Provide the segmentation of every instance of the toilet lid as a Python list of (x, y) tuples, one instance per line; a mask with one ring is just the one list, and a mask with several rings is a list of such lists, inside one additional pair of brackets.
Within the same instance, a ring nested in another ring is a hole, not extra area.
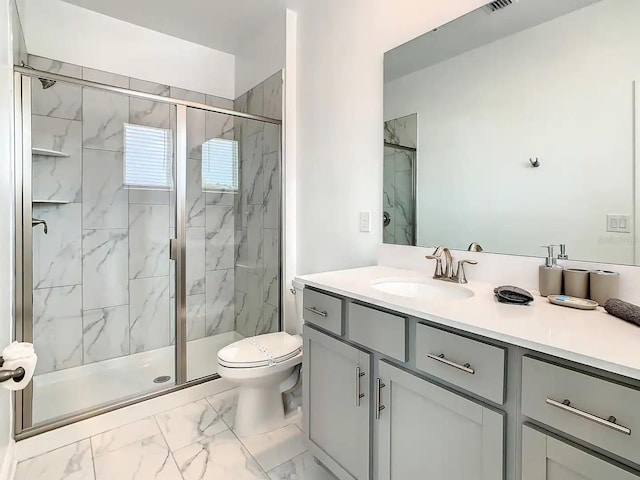
[(245, 368), (267, 366), (279, 363), (294, 357), (300, 353), (302, 345), (299, 337), (293, 336), (285, 332), (278, 332), (274, 333), (266, 334), (246, 338), (235, 342), (221, 349), (218, 353), (218, 361), (220, 365), (228, 367)]

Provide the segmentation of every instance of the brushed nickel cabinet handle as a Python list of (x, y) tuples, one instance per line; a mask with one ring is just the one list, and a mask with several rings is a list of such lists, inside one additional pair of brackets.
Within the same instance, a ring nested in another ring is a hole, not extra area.
[(377, 393), (376, 395), (375, 410), (375, 414), (376, 420), (379, 420), (381, 416), (380, 412), (385, 409), (385, 406), (381, 404), (381, 389), (385, 387), (386, 385), (382, 382), (380, 378), (376, 378), (376, 389)]
[(365, 375), (366, 374), (360, 370), (362, 369), (358, 366), (355, 370), (355, 404), (358, 408), (361, 404), (361, 398), (365, 397), (364, 393), (361, 393), (360, 380), (361, 377)]
[(582, 418), (589, 420), (600, 425), (614, 430), (625, 435), (631, 435), (631, 430), (628, 428), (620, 425), (616, 423), (616, 418), (613, 416), (608, 417), (607, 419), (599, 417), (571, 406), (571, 402), (567, 399), (560, 402), (547, 397), (546, 403), (550, 405)]
[(325, 311), (321, 311), (317, 309), (314, 307), (304, 307), (304, 309), (318, 315), (323, 317), (327, 317), (327, 312)]
[(431, 359), (442, 363), (460, 370), (466, 373), (473, 375), (475, 374), (475, 370), (471, 367), (469, 363), (462, 365), (447, 359), (446, 359), (444, 354), (436, 355), (431, 354), (427, 354), (427, 357)]

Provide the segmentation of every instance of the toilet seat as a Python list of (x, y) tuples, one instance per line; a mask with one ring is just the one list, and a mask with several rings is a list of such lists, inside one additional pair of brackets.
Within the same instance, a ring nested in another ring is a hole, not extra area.
[(275, 332), (246, 338), (235, 342), (221, 349), (218, 353), (218, 363), (222, 366), (230, 368), (253, 368), (269, 366), (273, 366), (286, 361), (299, 355), (302, 349), (302, 344), (299, 336), (293, 336), (285, 332)]

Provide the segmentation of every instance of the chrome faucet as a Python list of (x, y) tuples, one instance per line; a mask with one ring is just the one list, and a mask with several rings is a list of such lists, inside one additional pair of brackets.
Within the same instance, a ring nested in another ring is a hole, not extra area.
[[(436, 265), (433, 277), (434, 279), (463, 284), (468, 283), (464, 269), (464, 264), (469, 264), (476, 265), (478, 262), (474, 260), (462, 260), (458, 261), (455, 273), (453, 273), (453, 258), (450, 251), (447, 247), (440, 245), (436, 249), (432, 255), (425, 256), (426, 259), (432, 260), (436, 260)], [(442, 257), (443, 253), (445, 260), (444, 271), (443, 273)]]

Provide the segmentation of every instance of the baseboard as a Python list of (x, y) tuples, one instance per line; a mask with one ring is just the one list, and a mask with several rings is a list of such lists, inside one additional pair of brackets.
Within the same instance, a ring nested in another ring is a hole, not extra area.
[(0, 471), (0, 480), (14, 480), (15, 474), (17, 464), (16, 451), (16, 444), (12, 439), (7, 447), (3, 463), (2, 463)]

